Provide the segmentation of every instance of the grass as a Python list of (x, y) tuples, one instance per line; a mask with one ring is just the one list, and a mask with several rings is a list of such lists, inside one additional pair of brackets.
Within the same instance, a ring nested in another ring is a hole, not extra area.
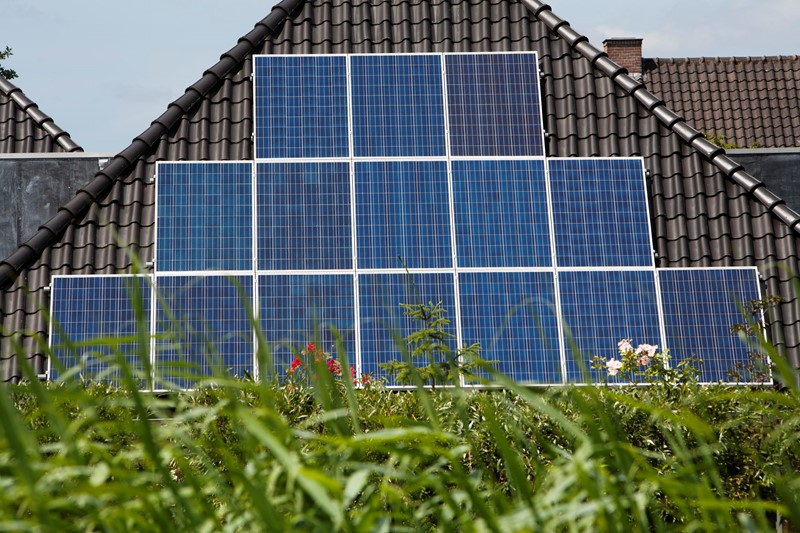
[[(427, 389), (412, 370), (410, 391), (391, 391), (377, 384), (354, 388), (344, 357), (342, 379), (330, 374), (323, 360), (307, 369), (312, 387), (276, 380), (237, 380), (218, 374), (194, 391), (156, 394), (139, 391), (139, 376), (123, 367), (120, 388), (70, 378), (59, 383), (40, 383), (21, 358), (27, 381), (20, 385), (0, 388), (0, 521), (1, 531), (116, 531), (139, 530), (199, 531), (283, 530), (326, 531), (771, 531), (780, 516), (800, 525), (800, 399), (794, 369), (762, 338), (759, 347), (772, 357), (782, 389), (699, 385), (690, 379), (663, 381), (648, 387), (571, 387), (531, 391), (499, 375), (491, 377), (502, 389), (481, 391), (453, 388)], [(124, 340), (104, 339), (106, 348), (121, 362)], [(267, 368), (269, 352), (258, 355)]]

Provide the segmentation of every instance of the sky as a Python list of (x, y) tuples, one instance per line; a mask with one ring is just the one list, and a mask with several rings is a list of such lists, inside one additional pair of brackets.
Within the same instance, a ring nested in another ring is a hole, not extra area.
[[(10, 45), (15, 55), (1, 64), (20, 74), (13, 82), (78, 143), (88, 152), (120, 152), (213, 64), (271, 10), (276, 0), (141, 0), (134, 2), (99, 0), (0, 0), (0, 49)], [(644, 57), (800, 55), (800, 0), (672, 0), (668, 1), (624, 0), (548, 0), (554, 12), (600, 48), (607, 37), (642, 37)]]

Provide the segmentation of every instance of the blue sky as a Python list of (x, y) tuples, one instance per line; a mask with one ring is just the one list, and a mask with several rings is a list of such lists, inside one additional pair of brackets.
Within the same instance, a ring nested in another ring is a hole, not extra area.
[[(15, 55), (3, 65), (16, 70), (21, 77), (13, 81), (87, 151), (119, 152), (193, 82), (259, 20), (268, 14), (275, 0), (234, 0), (224, 3), (213, 0), (141, 0), (137, 2), (112, 2), (97, 0), (0, 0), (0, 47), (11, 46)], [(639, 0), (549, 0), (554, 11), (599, 47), (605, 37), (644, 37), (644, 56), (652, 57), (800, 55), (800, 0), (678, 0), (651, 2)]]

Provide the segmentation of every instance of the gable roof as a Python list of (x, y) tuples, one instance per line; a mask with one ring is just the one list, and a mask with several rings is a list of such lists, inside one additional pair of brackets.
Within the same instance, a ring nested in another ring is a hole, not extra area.
[[(797, 363), (800, 359), (800, 318), (787, 271), (767, 266), (778, 262), (800, 272), (800, 216), (686, 122), (538, 0), (283, 0), (158, 118), (31, 238), (0, 265), (0, 286), (2, 293), (2, 325), (7, 336), (15, 333), (23, 354), (41, 370), (45, 362), (35, 339), (48, 331), (40, 309), (47, 299), (44, 289), (52, 274), (124, 272), (131, 267), (133, 254), (152, 262), (154, 246), (154, 188), (151, 181), (158, 160), (245, 160), (253, 158), (252, 53), (384, 53), (537, 50), (542, 73), (542, 95), (547, 156), (643, 156), (650, 173), (648, 186), (658, 267), (754, 265), (763, 266), (768, 290), (787, 299), (772, 327), (773, 340)], [(0, 362), (5, 380), (16, 377), (15, 346), (7, 337), (0, 344)]]
[(62, 129), (17, 87), (0, 75), (0, 154), (67, 152), (74, 152), (83, 151), (81, 147), (74, 142), (66, 131)]
[(793, 56), (766, 57), (702, 58), (669, 59), (657, 58), (643, 60), (643, 75), (648, 89), (663, 98), (669, 107), (699, 129), (711, 135), (724, 137), (726, 142), (744, 148), (754, 146), (771, 147), (800, 147), (800, 57)]

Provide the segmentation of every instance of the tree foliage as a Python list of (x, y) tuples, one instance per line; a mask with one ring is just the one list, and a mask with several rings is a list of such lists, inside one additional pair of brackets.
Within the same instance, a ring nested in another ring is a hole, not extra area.
[(404, 360), (394, 360), (380, 364), (381, 369), (401, 385), (415, 384), (415, 373), (420, 378), (421, 382), (434, 388), (438, 385), (458, 385), (461, 376), (471, 378), (478, 369), (492, 362), (481, 359), (481, 345), (477, 343), (459, 348), (454, 353), (449, 344), (456, 336), (446, 330), (451, 321), (445, 317), (447, 312), (441, 301), (434, 303), (430, 301), (426, 304), (421, 302), (412, 304), (401, 303), (405, 316), (409, 317), (420, 326), (404, 338), (407, 349), (403, 350)]
[[(0, 62), (0, 76), (2, 76), (8, 80), (14, 79), (18, 77), (18, 74), (12, 69), (5, 68)], [(6, 46), (4, 50), (0, 51), (0, 60), (5, 60), (9, 58), (13, 55), (12, 49)]]
[[(704, 136), (708, 141), (715, 145), (724, 149), (741, 149), (745, 147), (739, 145), (734, 142), (728, 140), (727, 136), (721, 135), (717, 135), (705, 133)], [(745, 148), (753, 149), (764, 148), (764, 144), (757, 140)]]

